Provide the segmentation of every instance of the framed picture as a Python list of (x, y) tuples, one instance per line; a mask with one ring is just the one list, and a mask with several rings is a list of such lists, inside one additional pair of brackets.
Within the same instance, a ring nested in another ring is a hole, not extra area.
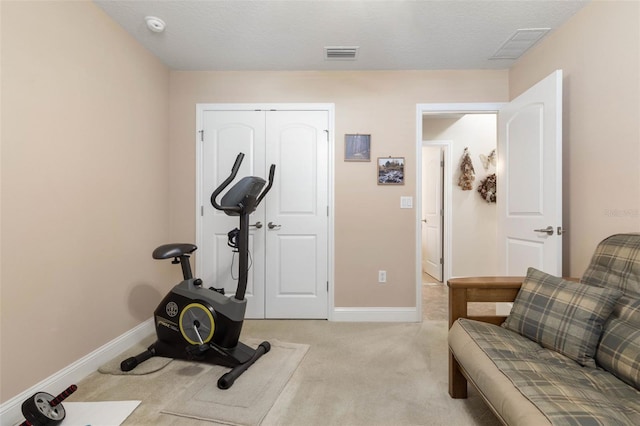
[(345, 161), (371, 161), (370, 156), (371, 144), (371, 135), (366, 134), (345, 134)]
[(378, 185), (404, 185), (404, 157), (379, 157), (377, 163), (377, 179)]

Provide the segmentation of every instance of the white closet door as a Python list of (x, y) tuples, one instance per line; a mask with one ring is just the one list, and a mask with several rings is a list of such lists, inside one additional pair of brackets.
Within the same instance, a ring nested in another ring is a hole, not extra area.
[(209, 200), (211, 193), (229, 174), (237, 154), (242, 151), (246, 156), (236, 179), (251, 175), (267, 178), (270, 164), (276, 164), (275, 184), (250, 219), (251, 224), (261, 223), (262, 227), (252, 227), (250, 234), (251, 267), (248, 278), (246, 318), (328, 318), (328, 147), (329, 111), (239, 110), (235, 111), (209, 110), (202, 111), (203, 138), (200, 153), (202, 216), (199, 222), (199, 248), (197, 256), (197, 273), (204, 281), (206, 286), (224, 287), (227, 295), (235, 293), (238, 271), (238, 262), (227, 245), (227, 233), (239, 225), (237, 217), (229, 216), (212, 208)]
[[(214, 209), (210, 202), (210, 195), (218, 185), (228, 177), (237, 155), (240, 151), (246, 155), (235, 180), (227, 188), (231, 188), (243, 176), (258, 176), (266, 179), (268, 171), (265, 167), (265, 114), (261, 111), (203, 111), (202, 180), (202, 229), (199, 249), (197, 253), (199, 275), (203, 280), (206, 287), (212, 286), (217, 288), (224, 287), (226, 295), (234, 294), (237, 286), (238, 270), (238, 257), (227, 244), (229, 231), (239, 226), (238, 216), (228, 216), (223, 212)], [(250, 267), (246, 294), (247, 304), (246, 318), (264, 318), (265, 236), (265, 227), (259, 228), (251, 227), (249, 244), (250, 256)], [(264, 201), (250, 217), (250, 224), (264, 223)], [(226, 193), (226, 189), (219, 197), (218, 201)]]
[(268, 111), (266, 120), (267, 164), (277, 164), (274, 188), (266, 197), (266, 312), (266, 318), (327, 318), (328, 288), (327, 258), (328, 244), (327, 232), (328, 226), (328, 142), (329, 116), (327, 111)]

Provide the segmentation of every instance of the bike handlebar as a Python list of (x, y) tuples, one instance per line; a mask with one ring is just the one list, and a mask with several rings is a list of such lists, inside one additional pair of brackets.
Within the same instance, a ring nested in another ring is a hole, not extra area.
[(273, 184), (275, 172), (275, 168), (276, 168), (275, 164), (270, 165), (270, 169), (267, 188), (265, 188), (258, 198), (256, 204), (257, 205), (261, 202), (264, 197), (269, 191), (271, 188)]
[(215, 208), (222, 211), (236, 212), (240, 212), (241, 207), (237, 206), (224, 207), (217, 203), (216, 199), (219, 194), (234, 180), (239, 170), (244, 157), (244, 153), (240, 152), (236, 158), (230, 176), (222, 182), (222, 184), (216, 188), (212, 194), (210, 199), (213, 206)]

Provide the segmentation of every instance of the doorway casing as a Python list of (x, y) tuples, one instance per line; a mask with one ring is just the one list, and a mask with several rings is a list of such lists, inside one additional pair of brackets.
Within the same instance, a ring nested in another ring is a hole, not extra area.
[[(416, 111), (416, 206), (422, 206), (422, 158), (423, 136), (423, 115), (429, 115), (498, 113), (505, 103), (435, 103), (433, 104), (417, 104)], [(444, 198), (443, 202), (444, 212), (443, 223), (444, 227), (443, 250), (444, 263), (443, 268), (443, 284), (452, 277), (451, 261), (452, 255), (452, 213), (451, 205), (452, 171), (451, 147), (444, 142), (432, 141), (433, 146), (446, 146), (445, 155)], [(422, 213), (421, 208), (416, 208), (415, 224), (416, 258), (416, 321), (421, 322), (423, 317), (422, 308), (422, 261), (421, 227)]]

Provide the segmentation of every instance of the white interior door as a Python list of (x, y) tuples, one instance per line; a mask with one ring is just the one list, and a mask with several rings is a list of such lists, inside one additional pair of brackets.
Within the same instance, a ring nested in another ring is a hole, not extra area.
[(443, 152), (441, 147), (423, 146), (422, 155), (423, 192), (422, 203), (422, 247), (423, 257), (422, 261), (423, 271), (437, 280), (442, 282), (442, 248), (443, 242), (442, 235), (443, 183)]
[(328, 288), (327, 256), (328, 250), (327, 234), (328, 220), (328, 147), (329, 116), (327, 111), (268, 111), (267, 116), (267, 164), (276, 164), (275, 184), (267, 197), (266, 226), (267, 261), (266, 266), (266, 318), (327, 318)]
[(558, 231), (562, 226), (562, 71), (558, 70), (544, 79), (501, 109), (498, 115), (498, 154), (497, 187), (498, 223), (498, 250), (501, 273), (513, 276), (524, 276), (528, 267), (535, 267), (551, 274), (562, 275), (562, 238)]
[[(202, 228), (197, 255), (198, 263), (198, 274), (203, 280), (206, 287), (224, 288), (227, 295), (234, 294), (237, 286), (238, 270), (238, 257), (227, 244), (229, 231), (239, 226), (239, 218), (214, 209), (209, 200), (215, 188), (228, 177), (237, 155), (240, 151), (246, 155), (235, 180), (230, 184), (228, 189), (244, 176), (258, 176), (266, 179), (268, 172), (265, 166), (265, 114), (260, 111), (205, 111), (203, 118), (201, 198), (203, 202), (201, 212)], [(247, 303), (246, 318), (264, 318), (265, 236), (265, 229), (252, 226), (249, 239), (250, 265), (246, 295)], [(250, 217), (250, 224), (264, 223), (265, 207), (263, 202)], [(225, 190), (218, 199), (224, 196)]]

